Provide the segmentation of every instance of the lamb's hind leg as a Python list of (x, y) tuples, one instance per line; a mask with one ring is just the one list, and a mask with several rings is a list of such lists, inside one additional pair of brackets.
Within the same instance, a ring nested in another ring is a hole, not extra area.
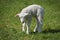
[(42, 31), (42, 27), (43, 23), (41, 19), (39, 22), (39, 18), (37, 19), (36, 20), (37, 23), (35, 29), (34, 27), (34, 32), (41, 32)]
[(39, 24), (37, 17), (36, 19), (36, 27), (34, 28), (34, 32), (38, 32), (37, 31)]
[(44, 11), (41, 7), (41, 9), (38, 9), (37, 11), (37, 15), (38, 25), (40, 26), (37, 27), (37, 31), (40, 32), (42, 31), (43, 21), (43, 15)]
[(43, 31), (42, 30), (43, 21), (41, 17), (39, 15), (38, 20), (38, 24), (39, 26), (37, 28), (38, 33), (39, 32)]

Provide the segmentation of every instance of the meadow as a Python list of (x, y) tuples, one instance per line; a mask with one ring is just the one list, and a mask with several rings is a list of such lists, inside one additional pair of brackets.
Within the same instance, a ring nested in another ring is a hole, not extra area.
[[(0, 40), (60, 40), (60, 0), (0, 0)], [(34, 17), (31, 24), (31, 26), (32, 28), (33, 27), (32, 29), (31, 27), (31, 33), (31, 34), (28, 35), (22, 32), (22, 28), (21, 30), (22, 26), (21, 23), (18, 17), (15, 17), (16, 14), (20, 12), (23, 8), (27, 6), (32, 5), (32, 4), (36, 4), (41, 5), (44, 9), (44, 20), (43, 18), (44, 24), (42, 28), (43, 31), (40, 33), (34, 33), (33, 30), (35, 25), (36, 25), (36, 22), (34, 21), (36, 21)]]

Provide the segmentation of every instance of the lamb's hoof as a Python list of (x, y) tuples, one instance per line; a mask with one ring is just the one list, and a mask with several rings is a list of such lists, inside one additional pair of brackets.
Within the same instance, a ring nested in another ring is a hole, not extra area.
[(28, 34), (30, 33), (25, 33)]
[(36, 30), (34, 30), (34, 33), (39, 32)]
[(30, 34), (30, 32), (26, 32), (26, 34)]
[(38, 33), (41, 33), (43, 31), (38, 31)]
[(38, 30), (37, 30), (35, 31), (34, 32), (34, 33), (38, 32), (39, 33), (43, 32)]
[(24, 33), (25, 33), (25, 31), (21, 31)]
[(24, 34), (25, 34), (25, 32), (21, 32)]

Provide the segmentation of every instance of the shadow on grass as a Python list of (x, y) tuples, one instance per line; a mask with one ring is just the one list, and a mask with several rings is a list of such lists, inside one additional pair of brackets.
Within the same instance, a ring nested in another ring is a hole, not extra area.
[[(60, 32), (60, 29), (47, 29), (49, 30), (45, 30), (40, 33), (56, 33)], [(31, 34), (37, 34), (39, 32), (31, 32)]]
[(60, 32), (60, 29), (50, 29), (42, 31), (42, 33), (56, 33)]

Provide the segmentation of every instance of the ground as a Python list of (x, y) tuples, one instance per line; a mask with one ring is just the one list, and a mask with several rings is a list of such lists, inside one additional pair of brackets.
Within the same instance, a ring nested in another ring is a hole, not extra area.
[[(60, 40), (60, 0), (0, 0), (0, 40)], [(15, 17), (15, 15), (21, 11), (24, 7), (31, 5), (32, 4), (36, 4), (41, 5), (44, 9), (45, 10), (44, 17), (44, 21), (43, 19), (44, 23), (44, 24), (42, 28), (44, 30), (40, 33), (33, 33), (33, 30), (34, 27), (36, 24), (35, 20), (36, 21), (34, 17), (31, 24), (31, 26), (32, 28), (33, 27), (32, 29), (31, 27), (31, 32), (32, 33), (28, 35), (24, 33), (23, 33), (21, 29), (22, 27), (21, 23), (18, 17)]]

